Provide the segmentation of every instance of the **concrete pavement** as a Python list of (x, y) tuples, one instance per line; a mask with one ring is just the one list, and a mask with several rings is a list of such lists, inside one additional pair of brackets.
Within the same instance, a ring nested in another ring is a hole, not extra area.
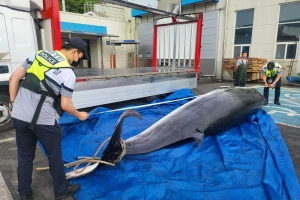
[[(15, 136), (15, 130), (11, 130), (0, 134), (0, 155), (1, 160), (0, 165), (0, 190), (1, 194), (0, 196), (0, 200), (8, 200), (10, 195), (15, 200), (19, 199), (17, 192), (17, 150), (14, 138)], [(35, 170), (36, 167), (43, 167), (48, 166), (48, 162), (46, 158), (42, 153), (41, 149), (37, 145), (36, 157), (34, 161), (33, 182), (32, 181), (33, 195), (33, 200), (53, 200), (54, 198), (53, 186), (50, 180), (51, 178), (49, 171), (44, 171), (40, 172)], [(293, 126), (277, 124), (288, 147), (299, 180), (300, 174), (300, 157), (299, 153), (300, 147), (300, 135), (298, 134), (300, 130), (297, 126)], [(221, 81), (207, 78), (203, 78), (198, 81), (198, 87), (192, 90), (195, 95), (199, 95), (204, 94), (220, 86), (232, 86), (234, 82), (230, 81)], [(134, 102), (125, 102), (117, 104), (111, 105), (110, 108), (114, 108), (121, 107), (127, 104), (131, 104)], [(257, 82), (255, 83), (247, 83), (246, 87), (254, 87), (262, 85), (262, 83)], [(294, 88), (291, 86), (287, 85), (283, 85), (283, 87)], [(141, 103), (141, 101), (137, 100), (133, 103)], [(296, 86), (295, 89), (299, 89)], [(3, 180), (1, 177), (2, 174)], [(298, 121), (300, 122), (300, 118)]]

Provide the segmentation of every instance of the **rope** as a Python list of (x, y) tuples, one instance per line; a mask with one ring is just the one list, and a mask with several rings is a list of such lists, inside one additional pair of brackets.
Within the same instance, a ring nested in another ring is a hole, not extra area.
[(156, 103), (141, 105), (137, 106), (133, 106), (119, 109), (104, 111), (95, 113), (89, 113), (89, 115), (101, 114), (106, 113), (112, 112), (121, 111), (132, 109), (147, 107), (159, 105), (164, 104), (180, 101), (188, 99), (193, 99), (201, 96), (203, 95), (200, 95), (196, 96), (189, 97), (173, 100), (167, 101)]
[[(93, 157), (79, 157), (77, 158), (82, 158), (81, 160), (75, 161), (64, 165), (64, 167), (69, 168), (73, 166), (75, 166), (73, 170), (73, 171), (75, 174), (79, 174), (83, 172), (90, 164), (95, 163), (100, 163), (112, 166), (115, 166), (115, 163), (119, 162), (123, 157), (126, 153), (126, 147), (125, 143), (121, 138), (121, 142), (122, 152), (118, 158), (112, 163), (105, 161), (101, 160), (101, 158), (97, 158), (96, 156), (102, 148), (104, 145), (104, 144), (108, 142), (112, 138), (108, 138), (99, 146), (96, 152)], [(36, 168), (36, 170), (41, 171), (45, 171), (51, 169), (48, 167), (44, 167), (42, 168)], [(77, 171), (77, 169), (82, 163), (87, 163), (86, 166)]]

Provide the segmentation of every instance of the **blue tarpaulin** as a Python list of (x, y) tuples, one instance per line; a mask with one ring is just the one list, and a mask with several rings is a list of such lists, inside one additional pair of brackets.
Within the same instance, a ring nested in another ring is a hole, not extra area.
[[(279, 130), (270, 115), (261, 109), (243, 123), (231, 129), (213, 136), (206, 137), (198, 148), (194, 140), (186, 140), (169, 146), (154, 152), (138, 155), (125, 155), (120, 162), (113, 166), (101, 166), (92, 174), (72, 180), (81, 184), (81, 189), (74, 195), (80, 200), (113, 199), (216, 199), (248, 199), (263, 200), (300, 199), (300, 190), (298, 181), (288, 150)], [(103, 107), (99, 107), (90, 112), (90, 118), (84, 122), (80, 122), (73, 117), (66, 114), (59, 120), (63, 128), (64, 137), (62, 142), (63, 158), (66, 163), (74, 161), (77, 156), (93, 156), (102, 142), (112, 135), (115, 126), (120, 116), (124, 111), (106, 112), (111, 110)], [(135, 109), (143, 116), (142, 120), (132, 117), (126, 118), (123, 125), (122, 140), (138, 134), (189, 100), (183, 100), (170, 103)], [(161, 100), (157, 99), (156, 102), (160, 102), (194, 96), (190, 89), (183, 89)], [(97, 157), (101, 157), (101, 151)]]

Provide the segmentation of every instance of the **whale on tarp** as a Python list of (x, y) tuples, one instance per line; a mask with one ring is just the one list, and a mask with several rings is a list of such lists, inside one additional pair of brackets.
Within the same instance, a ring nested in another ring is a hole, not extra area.
[[(242, 122), (261, 108), (265, 100), (263, 96), (255, 89), (251, 88), (223, 88), (217, 89), (196, 98), (176, 109), (155, 123), (143, 132), (124, 141), (126, 150), (126, 155), (133, 154), (142, 154), (154, 151), (188, 138), (193, 138), (196, 142), (196, 146), (199, 146), (205, 136), (219, 133), (228, 129)], [(103, 153), (101, 160), (113, 163), (118, 162), (123, 149), (121, 142), (123, 121), (128, 117), (133, 116), (142, 119), (142, 116), (135, 110), (129, 109), (122, 114), (118, 121), (110, 141)], [(71, 179), (86, 175), (92, 172), (96, 169), (99, 163), (95, 163), (90, 166), (80, 173), (68, 172), (66, 174), (67, 179)]]

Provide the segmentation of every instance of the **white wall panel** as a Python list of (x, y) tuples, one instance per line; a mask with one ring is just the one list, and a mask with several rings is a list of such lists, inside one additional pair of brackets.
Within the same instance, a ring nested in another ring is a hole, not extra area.
[(138, 40), (140, 41), (139, 48), (139, 55), (142, 56), (138, 58), (141, 59), (146, 59), (146, 54), (149, 53), (150, 53), (150, 58), (147, 59), (151, 59), (152, 58), (153, 40), (153, 22), (148, 22), (150, 23), (143, 23), (138, 25)]
[(203, 23), (201, 47), (201, 58), (200, 56), (201, 61), (200, 66), (201, 75), (206, 76), (215, 76), (216, 72), (216, 63), (217, 53), (218, 33), (219, 17), (219, 13), (218, 9), (213, 11), (205, 12), (203, 14)]
[(175, 25), (164, 26), (158, 27), (157, 36), (158, 34), (157, 45), (158, 58), (165, 59), (173, 59), (175, 53), (175, 59), (189, 59), (190, 57), (194, 58), (195, 56), (196, 34), (197, 27), (197, 23), (196, 22), (192, 23)]

